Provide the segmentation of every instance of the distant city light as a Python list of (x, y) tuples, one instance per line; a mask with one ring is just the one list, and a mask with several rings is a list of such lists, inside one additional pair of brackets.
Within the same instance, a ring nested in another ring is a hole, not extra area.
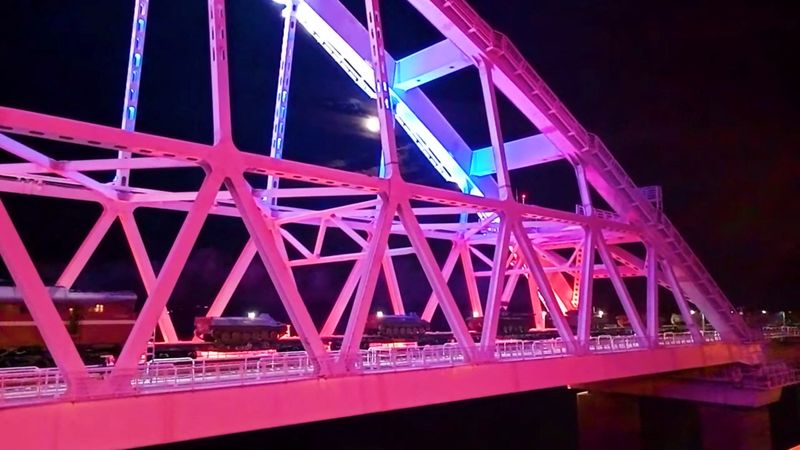
[(379, 310), (380, 311), (377, 311), (376, 315), (379, 319), (380, 318), (384, 317), (384, 313), (383, 312)]
[(597, 314), (599, 318), (603, 318), (605, 313), (603, 310), (598, 310), (598, 313)]
[(473, 311), (472, 314), (473, 317), (476, 318), (480, 317), (480, 313), (477, 311)]
[(256, 312), (252, 311), (251, 311), (247, 313), (248, 320), (249, 319), (255, 319), (256, 317)]
[(380, 130), (380, 123), (378, 118), (374, 116), (370, 116), (363, 120), (363, 125), (366, 130), (372, 133), (378, 133)]
[(765, 315), (767, 314), (767, 311), (765, 310), (761, 310), (761, 313)]

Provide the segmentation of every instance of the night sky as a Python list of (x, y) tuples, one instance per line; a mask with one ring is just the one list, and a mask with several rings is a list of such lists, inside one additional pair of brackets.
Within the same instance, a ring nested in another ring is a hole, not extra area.
[[(601, 137), (638, 186), (662, 185), (668, 215), (735, 305), (784, 308), (796, 305), (795, 286), (800, 265), (796, 232), (800, 132), (794, 71), (799, 15), (781, 2), (708, 1), (678, 2), (515, 0), (473, 0), (469, 1), (492, 26), (508, 35), (585, 128)], [(133, 2), (98, 0), (76, 2), (5, 0), (0, 18), (0, 105), (119, 127)], [(201, 142), (212, 140), (205, 0), (153, 1), (148, 27), (137, 130)], [(380, 142), (359, 124), (375, 108), (305, 32), (298, 31), (285, 158), (374, 174)], [(228, 2), (229, 42), (235, 143), (244, 150), (267, 153), (282, 31), (277, 6), (270, 1), (234, 0)], [(100, 211), (96, 207), (2, 194), (46, 281), (53, 281)], [(244, 242), (243, 226), (211, 218), (175, 295), (178, 305), (208, 304)], [(476, 70), (469, 68), (423, 87), (473, 149), (489, 145)], [(564, 162), (514, 172), (515, 187), (535, 203), (572, 210), (577, 198), (573, 175)], [(398, 59), (442, 39), (408, 4), (393, 0), (384, 2), (387, 49)], [(143, 289), (132, 274), (129, 256), (116, 248), (122, 234), (115, 228), (76, 286), (86, 289)], [(157, 266), (164, 258), (182, 217), (178, 213), (137, 215)], [(437, 186), (446, 186), (404, 135), (398, 132), (404, 172), (410, 180)], [(298, 278), (312, 310), (331, 304), (317, 294), (337, 288), (342, 271), (330, 273), (299, 271)], [(19, 139), (56, 158), (92, 158), (109, 153), (23, 138)], [(505, 138), (514, 139), (536, 132), (503, 97), (500, 101)], [(198, 171), (166, 179), (158, 174), (145, 174), (133, 183), (153, 187), (165, 186), (167, 181), (184, 189), (198, 186)], [(263, 269), (253, 266), (244, 280), (245, 288), (263, 286)], [(357, 16), (363, 15), (363, 1), (346, 1)], [(404, 273), (419, 275), (419, 264), (400, 265)], [(243, 310), (251, 299), (234, 299), (233, 308)], [(16, 161), (0, 153), (0, 162)], [(428, 295), (423, 291), (410, 297), (421, 299)]]

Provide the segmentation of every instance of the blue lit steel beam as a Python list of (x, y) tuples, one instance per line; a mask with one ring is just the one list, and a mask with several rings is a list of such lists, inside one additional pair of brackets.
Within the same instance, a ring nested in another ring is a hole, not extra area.
[[(274, 158), (282, 158), (282, 154), (284, 145), (289, 93), (291, 77), (291, 72), (294, 50), (294, 44), (297, 21), (296, 17), (297, 1), (286, 1), (284, 13), (284, 25), (282, 37), (281, 58), (280, 62), (271, 141), (270, 156)], [(278, 189), (278, 179), (269, 174), (267, 184), (267, 189)], [(277, 198), (273, 197), (269, 200), (273, 205), (277, 203)]]
[[(138, 108), (139, 86), (141, 78), (147, 20), (149, 9), (149, 0), (140, 0), (134, 2), (134, 13), (132, 29), (124, 98), (121, 128), (127, 131), (134, 131)], [(122, 186), (129, 186), (130, 169), (124, 168), (116, 171), (114, 184)], [(118, 158), (123, 159), (131, 159), (131, 152), (119, 151)]]
[[(522, 168), (563, 159), (563, 155), (550, 141), (545, 135), (539, 134), (504, 143), (508, 169), (510, 170)], [(483, 148), (473, 151), (470, 169), (470, 176), (483, 176), (495, 173), (494, 160), (492, 146)]]
[[(480, 196), (497, 197), (497, 186), (491, 176), (476, 177), (468, 175), (472, 154), (472, 150), (457, 133), (423, 92), (417, 88), (405, 91), (389, 88), (396, 120), (445, 180), (456, 183), (464, 192)], [(366, 94), (374, 99), (376, 95), (372, 81), (374, 77), (370, 63), (369, 35), (365, 27), (338, 1), (322, 0), (306, 0), (298, 5), (297, 18), (299, 22)], [(394, 73), (395, 61), (387, 52), (386, 57), (387, 72), (391, 77)]]
[(449, 40), (445, 39), (418, 52), (396, 61), (394, 76), (394, 88), (405, 91), (412, 89), (473, 64), (471, 60), (467, 57)]

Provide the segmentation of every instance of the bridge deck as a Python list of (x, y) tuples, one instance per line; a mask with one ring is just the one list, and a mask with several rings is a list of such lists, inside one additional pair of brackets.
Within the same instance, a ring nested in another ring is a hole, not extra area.
[[(752, 363), (760, 348), (756, 345), (736, 345), (710, 341), (703, 345), (681, 345), (678, 340), (656, 349), (638, 350), (634, 339), (615, 338), (605, 343), (595, 341), (595, 351), (585, 356), (565, 356), (553, 340), (510, 344), (498, 349), (499, 361), (483, 364), (462, 364), (459, 360), (457, 347), (441, 348), (422, 365), (421, 353), (416, 355), (406, 349), (393, 349), (383, 352), (365, 352), (363, 369), (349, 377), (318, 378), (310, 366), (304, 368), (300, 362), (287, 371), (254, 370), (254, 365), (238, 365), (238, 370), (204, 372), (151, 367), (147, 377), (140, 377), (133, 392), (124, 396), (71, 401), (59, 396), (64, 390), (56, 385), (39, 387), (40, 394), (26, 396), (8, 390), (4, 408), (0, 408), (0, 420), (10, 429), (16, 429), (11, 447), (65, 448), (126, 447), (148, 445), (419, 406), (575, 384), (740, 362)], [(648, 365), (639, 364), (644, 356), (648, 359)], [(54, 430), (50, 433), (39, 433), (43, 429)], [(237, 420), (220, 420), (232, 416)]]

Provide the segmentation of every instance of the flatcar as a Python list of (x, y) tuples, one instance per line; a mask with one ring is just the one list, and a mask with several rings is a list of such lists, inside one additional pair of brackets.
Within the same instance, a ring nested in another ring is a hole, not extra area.
[[(501, 310), (498, 321), (497, 334), (501, 336), (521, 335), (527, 333), (534, 325), (534, 318), (533, 314), (519, 313), (511, 313), (505, 310)], [(477, 333), (482, 332), (484, 317), (482, 316), (466, 317), (466, 323), (468, 330)]]
[(379, 313), (370, 317), (367, 321), (364, 334), (373, 335), (394, 339), (399, 339), (414, 340), (430, 331), (430, 323), (422, 319), (417, 315), (413, 313), (402, 315), (387, 315)]

